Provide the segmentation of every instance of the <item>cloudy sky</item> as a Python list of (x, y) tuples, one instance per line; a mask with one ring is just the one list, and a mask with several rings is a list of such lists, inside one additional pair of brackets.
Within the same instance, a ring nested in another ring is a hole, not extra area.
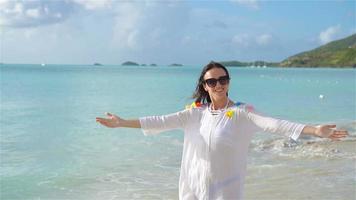
[(314, 48), (333, 40), (345, 37), (356, 32), (356, 0), (282, 1), (233, 0), (101, 0), (0, 0), (0, 16), (1, 38), (0, 51), (1, 61), (7, 63), (45, 63), (68, 64), (91, 64), (95, 62), (106, 64), (118, 64), (129, 60), (148, 64), (152, 63), (163, 64), (180, 63), (190, 65), (201, 65), (213, 60), (219, 61), (230, 60), (250, 61), (255, 60), (279, 61), (294, 54)]

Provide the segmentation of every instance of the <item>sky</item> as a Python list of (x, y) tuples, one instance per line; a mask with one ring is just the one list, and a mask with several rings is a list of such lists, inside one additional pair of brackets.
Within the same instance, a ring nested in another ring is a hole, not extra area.
[(180, 63), (186, 65), (203, 65), (211, 61), (226, 61), (231, 60), (248, 61), (261, 60), (278, 62), (288, 57), (303, 51), (307, 51), (334, 40), (343, 38), (356, 33), (356, 0), (320, 0), (316, 1), (304, 0), (285, 1), (235, 0), (0, 0), (0, 62), (7, 63), (85, 64), (92, 64), (96, 62), (104, 64), (120, 64), (126, 61), (134, 61), (141, 64), (149, 64), (168, 65), (174, 63)]

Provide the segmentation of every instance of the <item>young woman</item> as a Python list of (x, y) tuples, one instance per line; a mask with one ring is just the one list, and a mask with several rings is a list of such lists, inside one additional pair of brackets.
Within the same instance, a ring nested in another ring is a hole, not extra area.
[(234, 102), (228, 98), (228, 93), (230, 77), (226, 68), (222, 65), (213, 61), (204, 67), (199, 78), (194, 95), (195, 101), (190, 107), (182, 111), (168, 115), (143, 117), (138, 119), (128, 120), (123, 119), (113, 114), (107, 113), (108, 118), (101, 118), (97, 117), (95, 120), (103, 125), (111, 128), (122, 127), (141, 128), (145, 135), (153, 134), (174, 129), (180, 129), (184, 130), (184, 143), (179, 184), (179, 198), (183, 200), (198, 199), (242, 199), (243, 195), (243, 188), (246, 171), (246, 167), (249, 144), (254, 133), (260, 131), (264, 131), (286, 135), (296, 141), (301, 134), (305, 134), (337, 140), (344, 137), (348, 134), (345, 130), (335, 130), (336, 125), (320, 125), (315, 127), (289, 121), (268, 117), (257, 113), (251, 105), (246, 104), (239, 102)]

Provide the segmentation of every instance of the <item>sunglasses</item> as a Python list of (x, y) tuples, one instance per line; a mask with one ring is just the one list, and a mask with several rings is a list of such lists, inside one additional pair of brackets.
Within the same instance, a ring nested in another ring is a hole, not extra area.
[(224, 85), (228, 84), (230, 79), (229, 76), (225, 75), (227, 76), (222, 76), (217, 79), (213, 78), (208, 79), (204, 80), (204, 84), (205, 82), (209, 87), (213, 87), (212, 88), (216, 86), (216, 85), (218, 81), (220, 85)]

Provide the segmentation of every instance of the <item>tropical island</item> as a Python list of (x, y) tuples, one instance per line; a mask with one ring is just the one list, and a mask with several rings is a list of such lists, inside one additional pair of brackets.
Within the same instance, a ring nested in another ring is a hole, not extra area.
[(146, 64), (141, 64), (141, 65), (136, 62), (131, 61), (127, 61), (123, 63), (120, 65), (125, 66), (157, 66), (157, 64), (153, 63), (148, 65)]
[(174, 63), (169, 66), (184, 66), (181, 64)]
[(269, 62), (257, 60), (257, 61), (248, 62), (234, 61), (221, 61), (219, 62), (225, 66), (238, 67), (274, 67), (279, 66), (279, 63), (277, 62)]
[(350, 36), (343, 39), (337, 40), (324, 45), (310, 51), (303, 52), (290, 57), (284, 60), (280, 64), (280, 66), (285, 67), (345, 67), (356, 67), (356, 33)]
[(356, 34), (347, 37), (339, 40), (336, 40), (309, 51), (302, 52), (295, 55), (289, 57), (280, 62), (275, 62), (255, 61), (251, 62), (231, 61), (222, 61), (220, 62), (226, 66), (247, 67), (245, 66), (268, 67), (329, 67), (344, 68), (351, 67), (356, 68)]
[[(123, 63), (120, 65), (125, 66), (148, 66), (148, 65), (144, 64), (141, 64), (141, 65), (138, 63), (131, 61), (127, 61)], [(169, 66), (183, 66), (182, 64), (172, 63), (174, 64), (170, 64)], [(157, 64), (154, 63), (150, 64), (149, 66), (157, 66)]]
[(93, 65), (96, 66), (102, 66), (102, 64), (100, 63), (95, 62)]
[(123, 63), (120, 65), (127, 66), (139, 66), (139, 64), (135, 62), (129, 61)]
[[(271, 62), (260, 60), (245, 62), (236, 60), (226, 61), (218, 61), (226, 66), (231, 67), (263, 67), (261, 68), (270, 67), (326, 67), (345, 68), (349, 68), (351, 67), (356, 68), (356, 34), (352, 35), (342, 39), (333, 41), (314, 49), (296, 54), (285, 59), (280, 62)], [(139, 66), (141, 65), (137, 63), (132, 61), (128, 61), (121, 64), (121, 65), (126, 66)], [(173, 63), (168, 66), (184, 66), (181, 64)], [(142, 63), (141, 66), (158, 66), (156, 64), (152, 64), (148, 65)]]

